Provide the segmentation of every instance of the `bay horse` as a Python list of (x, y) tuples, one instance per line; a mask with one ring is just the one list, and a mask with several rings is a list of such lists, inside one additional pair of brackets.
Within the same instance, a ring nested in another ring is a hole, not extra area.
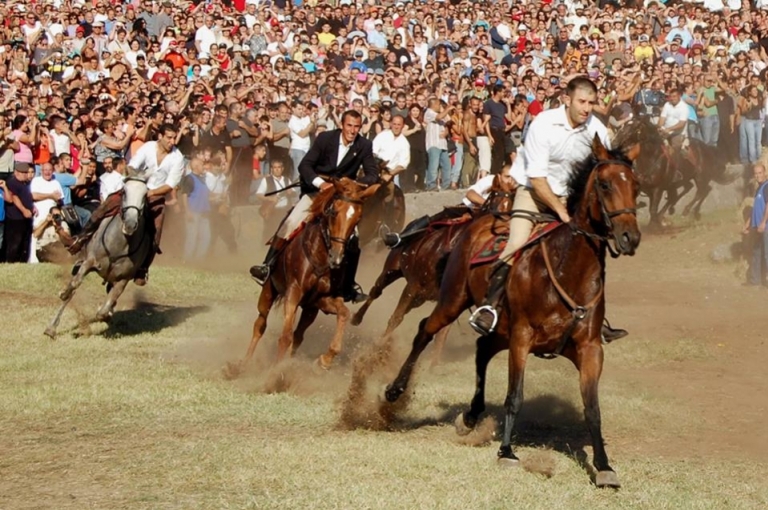
[(97, 312), (95, 321), (110, 321), (117, 301), (153, 246), (153, 234), (146, 217), (147, 191), (145, 176), (129, 176), (124, 179), (121, 214), (103, 220), (86, 247), (86, 256), (83, 262), (59, 296), (63, 302), (44, 333), (51, 338), (55, 338), (57, 328), (64, 310), (88, 273), (96, 271), (107, 284), (108, 295), (106, 301)]
[[(361, 219), (358, 225), (358, 235), (361, 247), (380, 239), (380, 233), (382, 229), (388, 231), (401, 231), (405, 224), (406, 212), (405, 196), (401, 188), (391, 181), (382, 184), (374, 195), (365, 202)], [(381, 174), (387, 174), (386, 161), (378, 161)]]
[[(367, 311), (373, 302), (381, 296), (385, 288), (401, 278), (405, 278), (406, 285), (401, 294), (397, 305), (389, 320), (383, 337), (389, 337), (402, 322), (405, 315), (415, 308), (422, 306), (426, 301), (437, 301), (444, 270), (448, 259), (459, 237), (471, 223), (472, 218), (464, 218), (465, 221), (460, 221), (436, 228), (429, 228), (419, 237), (392, 248), (389, 253), (382, 270), (363, 305), (352, 318), (352, 325), (361, 325)], [(474, 219), (488, 214), (498, 217), (510, 212), (514, 199), (514, 182), (496, 175), (489, 195), (482, 207), (474, 213)], [(437, 363), (450, 327), (446, 326), (437, 335), (433, 365)], [(468, 207), (465, 214), (470, 214)]]
[[(666, 213), (673, 214), (679, 201), (695, 187), (696, 191), (694, 198), (684, 207), (683, 217), (693, 213), (694, 218), (699, 219), (701, 206), (712, 190), (711, 183), (728, 184), (731, 179), (726, 174), (727, 156), (716, 148), (708, 146), (698, 139), (689, 139), (690, 152), (693, 156), (693, 161), (681, 155), (675, 155), (655, 125), (646, 117), (638, 116), (623, 126), (616, 136), (616, 141), (619, 145), (626, 146), (639, 143), (646, 149), (637, 162), (638, 171), (637, 175), (641, 192), (647, 195), (649, 199), (650, 226), (657, 229), (661, 227)], [(666, 202), (662, 202), (666, 192)]]
[[(601, 332), (605, 310), (604, 288), (606, 251), (611, 250), (612, 256), (633, 255), (641, 242), (636, 213), (636, 200), (640, 186), (631, 167), (641, 151), (637, 144), (626, 150), (607, 150), (596, 136), (593, 142), (592, 154), (575, 167), (569, 186), (568, 210), (572, 220), (568, 226), (560, 225), (538, 241), (520, 251), (510, 273), (500, 308), (500, 320), (494, 333), (478, 339), (476, 354), (476, 389), (469, 410), (456, 419), (457, 430), (462, 433), (474, 427), (485, 408), (485, 382), (487, 365), (494, 355), (509, 348), (509, 380), (502, 442), (498, 455), (500, 462), (512, 465), (519, 463), (510, 446), (515, 418), (523, 402), (523, 378), (527, 356), (531, 353), (542, 357), (561, 355), (571, 360), (579, 371), (587, 425), (592, 439), (598, 486), (618, 487), (620, 482), (608, 462), (601, 433), (598, 385), (603, 363)], [(422, 320), (411, 351), (394, 382), (386, 388), (385, 396), (390, 403), (396, 401), (405, 390), (419, 355), (438, 331), (455, 320), (468, 307), (482, 303), (486, 294), (492, 264), (470, 266), (471, 257), (494, 236), (492, 218), (482, 218), (471, 225), (459, 239), (446, 268), (438, 302), (430, 316)]]
[[(239, 363), (229, 363), (225, 369), (225, 375), (229, 378), (237, 377), (251, 359), (266, 328), (268, 315), (274, 304), (281, 298), (284, 302), (284, 316), (282, 332), (278, 342), (277, 361), (281, 361), (286, 354), (293, 355), (303, 341), (305, 333), (312, 324), (320, 311), (337, 316), (336, 329), (327, 353), (321, 355), (318, 361), (321, 367), (328, 369), (335, 357), (341, 350), (344, 330), (350, 314), (340, 293), (339, 274), (343, 274), (343, 262), (346, 247), (361, 217), (365, 201), (376, 193), (380, 183), (365, 187), (347, 178), (329, 180), (334, 185), (317, 194), (313, 201), (307, 222), (287, 243), (278, 256), (272, 273), (262, 289), (258, 302), (258, 316), (254, 322), (252, 338), (244, 358)], [(294, 319), (299, 305), (303, 309), (297, 326), (293, 331)]]

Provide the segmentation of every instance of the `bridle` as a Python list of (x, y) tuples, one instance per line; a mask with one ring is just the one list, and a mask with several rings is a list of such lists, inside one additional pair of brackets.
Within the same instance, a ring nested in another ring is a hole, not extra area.
[[(143, 208), (137, 206), (132, 205), (128, 206), (121, 207), (121, 218), (124, 218), (125, 213), (131, 210), (136, 210), (139, 215), (143, 214)], [(135, 177), (128, 177), (123, 180), (124, 183), (133, 181), (142, 183), (146, 185), (146, 181), (143, 179)]]
[[(496, 217), (505, 216), (509, 216), (510, 212), (511, 211), (503, 212), (499, 210), (499, 205), (506, 199), (510, 201), (510, 206), (514, 205), (514, 192), (499, 190), (491, 190), (488, 196), (482, 206), (481, 211), (489, 213)], [(498, 202), (495, 206), (493, 201), (498, 201)]]
[[(613, 218), (625, 214), (637, 215), (637, 207), (625, 208), (609, 211), (605, 204), (603, 188), (608, 188), (608, 184), (595, 175), (594, 184), (600, 208), (603, 225), (609, 233), (613, 233)], [(612, 258), (618, 258), (621, 254), (609, 244), (612, 236), (606, 235), (601, 235), (586, 231), (578, 227), (573, 222), (569, 222), (569, 226), (573, 232), (598, 241), (605, 243)], [(633, 172), (632, 164), (622, 160), (615, 159), (599, 160), (593, 167), (592, 172), (596, 172), (601, 166), (610, 165), (617, 165), (625, 167)]]
[[(352, 198), (336, 193), (328, 202), (323, 212), (323, 218), (333, 219), (338, 213), (333, 207), (333, 204), (337, 201), (341, 201), (357, 205), (362, 205), (364, 200)], [(349, 240), (339, 237), (330, 235), (328, 224), (326, 223), (322, 229), (323, 240), (327, 249), (330, 250), (332, 241), (337, 243), (346, 244)]]

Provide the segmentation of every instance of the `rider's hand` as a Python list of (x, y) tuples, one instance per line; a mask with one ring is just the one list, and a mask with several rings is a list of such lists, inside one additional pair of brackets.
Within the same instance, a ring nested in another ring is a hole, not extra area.
[(325, 181), (324, 183), (320, 185), (320, 190), (323, 191), (324, 191), (332, 187), (334, 185)]
[(571, 218), (568, 213), (564, 208), (563, 210), (558, 213), (558, 215), (563, 223), (570, 223), (571, 219)]

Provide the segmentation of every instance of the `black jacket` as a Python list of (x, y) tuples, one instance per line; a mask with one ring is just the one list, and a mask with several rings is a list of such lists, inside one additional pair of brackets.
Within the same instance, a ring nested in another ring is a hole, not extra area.
[[(372, 142), (359, 135), (355, 139), (341, 163), (337, 166), (337, 161), (341, 130), (337, 129), (319, 134), (308, 152), (304, 157), (299, 165), (299, 169), (302, 195), (319, 191), (311, 182), (317, 177), (330, 177), (355, 179), (362, 184), (371, 185), (379, 181), (379, 171), (373, 153)], [(358, 179), (358, 169), (363, 166), (363, 174)]]

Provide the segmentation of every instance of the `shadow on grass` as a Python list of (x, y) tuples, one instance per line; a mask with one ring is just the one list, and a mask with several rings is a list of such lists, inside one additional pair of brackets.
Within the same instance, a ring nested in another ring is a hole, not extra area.
[(148, 302), (140, 302), (132, 309), (115, 312), (103, 336), (109, 339), (126, 336), (154, 333), (179, 325), (191, 317), (209, 310), (209, 306), (191, 306), (187, 307), (169, 306)]
[[(581, 409), (574, 406), (572, 402), (563, 399), (555, 395), (539, 395), (525, 401), (515, 422), (513, 442), (513, 447), (547, 448), (563, 454), (573, 459), (590, 475), (594, 475), (594, 469), (589, 462), (585, 447), (592, 445)], [(468, 404), (443, 404), (438, 404), (442, 411), (438, 416), (420, 420), (404, 420), (394, 424), (393, 430), (402, 431), (417, 429), (425, 426), (452, 425), (457, 416), (468, 409)], [(496, 441), (502, 437), (505, 410), (502, 404), (489, 404), (477, 423), (487, 416), (492, 416), (498, 425), (495, 435)]]

